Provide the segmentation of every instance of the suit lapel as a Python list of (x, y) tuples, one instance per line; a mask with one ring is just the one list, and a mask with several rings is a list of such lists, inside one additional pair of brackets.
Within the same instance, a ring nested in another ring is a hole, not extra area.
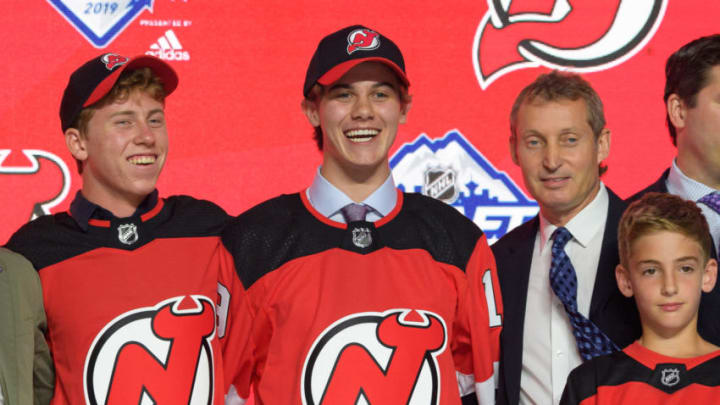
[(614, 192), (607, 188), (609, 199), (608, 212), (598, 264), (589, 314), (591, 320), (595, 321), (597, 317), (602, 311), (612, 294), (617, 289), (614, 269), (619, 261), (617, 241), (617, 228), (618, 224), (626, 205)]

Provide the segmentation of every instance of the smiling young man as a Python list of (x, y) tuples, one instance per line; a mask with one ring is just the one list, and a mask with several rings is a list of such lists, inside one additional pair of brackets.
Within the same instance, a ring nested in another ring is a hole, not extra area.
[(429, 403), (438, 404), (461, 404), (461, 397), (476, 398), (483, 404), (494, 403), (494, 366), (497, 360), (502, 308), (492, 255), (482, 232), (453, 208), (422, 195), (401, 193), (394, 185), (387, 156), (409, 109), (408, 81), (401, 52), (390, 39), (367, 27), (351, 26), (326, 36), (319, 44), (307, 70), (302, 105), (324, 159), (310, 187), (297, 194), (284, 195), (264, 203), (239, 216), (223, 233), (223, 240), (233, 256), (237, 271), (247, 292), (247, 312), (232, 315), (249, 323), (235, 322), (228, 327), (253, 331), (241, 362), (249, 370), (247, 378), (234, 380), (240, 398), (248, 398), (251, 386), (259, 404), (347, 404), (362, 401), (373, 404)]
[[(155, 185), (166, 160), (169, 146), (165, 115), (165, 98), (175, 90), (179, 78), (169, 65), (155, 57), (142, 56), (132, 59), (108, 52), (85, 63), (71, 75), (60, 106), (61, 125), (69, 151), (76, 160), (83, 184), (67, 212), (38, 218), (16, 231), (7, 246), (27, 257), (38, 271), (42, 285), (48, 325), (47, 335), (56, 371), (56, 385), (52, 404), (118, 404), (146, 402), (224, 404), (225, 387), (222, 354), (226, 341), (224, 331), (229, 298), (238, 280), (230, 266), (224, 266), (224, 251), (218, 235), (228, 218), (222, 209), (211, 203), (186, 196), (159, 197)], [(219, 296), (217, 315), (214, 307)]]
[(599, 178), (607, 168), (601, 163), (609, 155), (610, 133), (605, 124), (602, 102), (590, 84), (577, 75), (553, 72), (541, 75), (518, 95), (511, 111), (510, 153), (513, 160), (521, 169), (526, 187), (539, 204), (540, 212), (538, 216), (510, 232), (493, 245), (504, 301), (505, 319), (501, 345), (500, 377), (498, 402), (502, 404), (558, 404), (569, 371), (584, 360), (629, 344), (640, 335), (640, 325), (632, 301), (621, 295), (614, 280), (613, 270), (618, 262), (616, 227), (625, 205)]

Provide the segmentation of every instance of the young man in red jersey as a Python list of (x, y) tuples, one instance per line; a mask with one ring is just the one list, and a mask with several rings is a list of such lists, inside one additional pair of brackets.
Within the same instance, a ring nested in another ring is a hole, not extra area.
[(702, 293), (712, 292), (717, 276), (717, 262), (710, 255), (712, 243), (706, 220), (698, 207), (692, 202), (670, 194), (649, 193), (628, 207), (619, 224), (619, 248), (621, 261), (616, 270), (617, 283), (622, 293), (629, 297), (634, 296), (641, 320), (643, 333), (637, 341), (619, 352), (596, 358), (579, 366), (569, 376), (561, 403), (567, 405), (575, 404), (592, 405), (638, 403), (655, 404), (715, 403), (720, 393), (720, 348), (702, 338), (698, 332), (698, 310)]
[(251, 383), (258, 404), (397, 404), (404, 403), (461, 404), (461, 397), (476, 398), (483, 404), (494, 403), (494, 367), (497, 361), (502, 308), (494, 262), (483, 231), (451, 207), (423, 195), (402, 193), (395, 187), (388, 162), (389, 151), (410, 109), (409, 83), (400, 49), (388, 38), (364, 26), (351, 26), (328, 35), (320, 42), (308, 68), (303, 93), (303, 110), (313, 128), (324, 159), (310, 187), (297, 194), (284, 195), (259, 205), (239, 216), (222, 234), (246, 291), (252, 332), (244, 363), (251, 371), (252, 379), (235, 380), (240, 398), (249, 398)]
[(223, 404), (226, 387), (221, 356), (227, 340), (224, 327), (236, 276), (228, 266), (219, 235), (228, 218), (219, 206), (185, 196), (159, 197), (155, 186), (167, 157), (169, 142), (165, 116), (165, 98), (175, 90), (179, 79), (171, 67), (155, 57), (143, 56), (132, 59), (108, 52), (85, 63), (71, 75), (60, 106), (61, 125), (69, 151), (76, 160), (83, 184), (67, 212), (38, 218), (14, 233), (7, 246), (29, 258), (40, 275), (48, 324), (48, 340), (57, 373), (53, 404), (102, 404), (153, 403)]

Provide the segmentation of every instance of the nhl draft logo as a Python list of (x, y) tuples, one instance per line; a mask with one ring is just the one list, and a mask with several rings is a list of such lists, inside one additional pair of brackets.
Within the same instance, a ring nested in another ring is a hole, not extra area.
[[(63, 160), (57, 156), (44, 150), (26, 149), (21, 151), (30, 165), (18, 166), (4, 163), (11, 153), (11, 149), (0, 149), (0, 184), (3, 190), (28, 190), (20, 194), (4, 193), (8, 199), (2, 205), (8, 218), (23, 218), (23, 220), (31, 220), (41, 216), (50, 214), (52, 209), (64, 201), (69, 192), (71, 184), (71, 177), (69, 169)], [(12, 207), (17, 207), (22, 210), (16, 217), (12, 211)], [(49, 188), (47, 184), (59, 184), (58, 189)]]
[(438, 405), (440, 390), (440, 374), (436, 358), (447, 348), (447, 328), (443, 319), (437, 314), (423, 310), (393, 309), (381, 313), (373, 312), (352, 314), (337, 321), (320, 334), (310, 349), (304, 365), (301, 385), (303, 405), (357, 404), (362, 405), (405, 404)]
[(135, 243), (139, 238), (137, 228), (135, 224), (130, 223), (128, 224), (123, 224), (118, 226), (118, 238), (121, 243), (128, 245)]
[(153, 11), (154, 0), (126, 0), (104, 1), (70, 0), (47, 0), (78, 32), (96, 48), (103, 48), (110, 44), (134, 19), (146, 9)]
[[(213, 302), (207, 297), (195, 295), (188, 297), (179, 296), (164, 301), (153, 307), (142, 308), (124, 313), (107, 324), (97, 336), (91, 346), (85, 363), (84, 380), (86, 403), (91, 405), (148, 404), (173, 404), (206, 405), (212, 403), (214, 384), (214, 368), (211, 341), (215, 334), (215, 315)], [(181, 309), (184, 300), (193, 304), (192, 308)]]
[(488, 10), (481, 20), (474, 39), (473, 52), (473, 64), (480, 85), (484, 89), (501, 76), (518, 69), (541, 66), (583, 72), (604, 70), (622, 63), (643, 48), (655, 33), (664, 15), (668, 0), (633, 0), (581, 1), (558, 0), (537, 1), (525, 0), (488, 0)]
[(667, 387), (671, 387), (677, 385), (680, 381), (680, 368), (667, 368), (662, 370), (661, 379), (661, 383)]
[(372, 50), (377, 49), (380, 45), (380, 41), (379, 34), (371, 30), (363, 28), (361, 29), (353, 30), (347, 37), (348, 44), (346, 53), (351, 54), (358, 50)]
[(421, 193), (441, 200), (453, 206), (483, 229), (490, 244), (515, 227), (535, 216), (538, 211), (537, 203), (527, 197), (508, 175), (499, 171), (457, 130), (452, 130), (439, 139), (431, 140), (426, 134), (422, 134), (413, 141), (400, 147), (390, 160), (393, 176), (399, 188), (404, 191)]
[(352, 240), (354, 245), (360, 248), (365, 248), (369, 247), (372, 243), (372, 238), (370, 229), (366, 227), (358, 227), (353, 229), (352, 230)]

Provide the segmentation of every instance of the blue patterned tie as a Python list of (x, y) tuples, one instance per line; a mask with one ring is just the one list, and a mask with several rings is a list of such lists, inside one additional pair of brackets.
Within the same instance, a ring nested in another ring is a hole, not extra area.
[(573, 237), (566, 228), (560, 227), (553, 233), (552, 258), (550, 272), (550, 284), (552, 289), (564, 306), (569, 318), (580, 354), (584, 361), (600, 355), (611, 353), (620, 349), (591, 321), (579, 313), (577, 307), (577, 277), (572, 264), (564, 249), (565, 245)]
[(358, 221), (364, 221), (367, 213), (369, 211), (369, 207), (365, 205), (361, 204), (352, 203), (342, 207), (341, 211), (346, 222), (347, 223)]

